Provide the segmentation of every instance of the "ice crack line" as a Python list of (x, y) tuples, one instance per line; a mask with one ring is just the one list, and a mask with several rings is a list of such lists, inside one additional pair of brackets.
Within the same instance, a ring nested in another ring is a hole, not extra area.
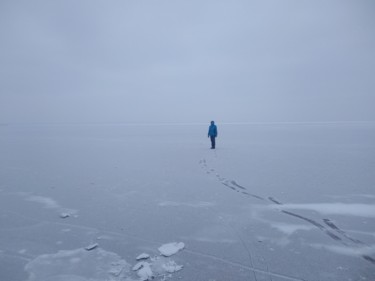
[[(264, 202), (268, 202), (272, 204), (278, 205), (281, 208), (276, 208), (282, 213), (291, 216), (304, 221), (314, 226), (330, 238), (350, 248), (350, 246), (345, 240), (356, 245), (365, 245), (367, 244), (357, 239), (353, 238), (344, 231), (335, 225), (331, 220), (327, 218), (323, 219), (324, 224), (328, 226), (329, 229), (321, 223), (307, 217), (298, 214), (294, 212), (287, 211), (282, 209), (283, 203), (271, 196), (268, 196), (266, 200), (264, 197), (249, 192), (247, 188), (239, 184), (235, 180), (231, 180), (221, 176), (215, 169), (209, 167), (207, 163), (206, 159), (201, 159), (199, 163), (203, 170), (209, 175), (214, 174), (215, 176), (221, 184), (231, 189), (232, 190), (250, 197), (258, 199)], [(371, 263), (375, 265), (375, 259), (367, 255), (361, 255), (361, 259), (362, 258)], [(336, 231), (337, 235), (330, 230)]]
[(221, 176), (221, 175), (217, 173), (215, 169), (211, 168), (209, 168), (205, 159), (200, 159), (199, 163), (204, 171), (208, 174), (214, 174), (218, 181), (223, 185), (229, 188), (234, 191), (244, 194), (246, 196), (255, 198), (260, 200), (265, 201), (266, 199), (262, 197), (255, 194), (250, 193), (245, 187), (238, 184), (235, 180), (231, 180)]

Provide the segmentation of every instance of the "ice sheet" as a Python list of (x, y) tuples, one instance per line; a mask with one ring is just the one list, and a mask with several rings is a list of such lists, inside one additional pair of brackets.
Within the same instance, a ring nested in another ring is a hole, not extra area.
[[(370, 124), (268, 125), (218, 124), (221, 133), (217, 141), (217, 150), (211, 150), (204, 125), (129, 126), (123, 125), (11, 125), (0, 127), (0, 280), (25, 281), (44, 280), (115, 280), (140, 280), (137, 271), (131, 270), (141, 252), (149, 254), (147, 261), (156, 279), (163, 280), (328, 280), (375, 280), (375, 220), (374, 216), (375, 152), (375, 126)], [(186, 247), (169, 258), (160, 256), (158, 248), (173, 241), (183, 242)], [(99, 245), (89, 251), (84, 248), (91, 245)], [(62, 219), (61, 214), (70, 215)]]

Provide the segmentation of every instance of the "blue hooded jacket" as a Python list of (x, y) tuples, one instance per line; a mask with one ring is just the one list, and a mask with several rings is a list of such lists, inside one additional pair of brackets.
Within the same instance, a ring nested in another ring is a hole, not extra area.
[(208, 136), (211, 137), (217, 137), (218, 133), (217, 131), (217, 127), (214, 123), (214, 121), (211, 121), (211, 125), (209, 127), (208, 132)]

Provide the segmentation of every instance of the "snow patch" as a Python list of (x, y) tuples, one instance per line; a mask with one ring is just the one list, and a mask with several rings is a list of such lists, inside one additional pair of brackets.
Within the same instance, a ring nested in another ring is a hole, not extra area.
[(273, 206), (269, 206), (270, 208), (277, 209), (305, 210), (310, 210), (315, 211), (321, 214), (328, 215), (344, 215), (364, 217), (371, 218), (375, 218), (375, 205), (365, 204), (357, 204), (335, 203), (316, 203), (314, 204), (288, 204)]
[(28, 201), (35, 202), (43, 205), (45, 209), (46, 208), (51, 209), (56, 209), (60, 208), (60, 206), (56, 201), (51, 198), (39, 196), (30, 196), (25, 199)]
[(271, 228), (272, 227), (287, 235), (291, 235), (296, 232), (301, 230), (308, 231), (314, 229), (315, 227), (311, 225), (290, 224), (282, 223), (276, 223), (272, 222), (271, 224)]
[(350, 256), (356, 256), (371, 255), (375, 254), (375, 245), (359, 247), (354, 248), (352, 247), (333, 245), (313, 244), (312, 246), (316, 248), (322, 248), (330, 251), (335, 253)]
[(61, 207), (54, 199), (48, 197), (33, 195), (28, 194), (28, 193), (21, 192), (17, 194), (25, 198), (24, 200), (32, 202), (41, 204), (44, 208), (48, 209), (52, 209), (60, 211), (60, 218), (67, 218), (73, 215), (76, 215), (77, 211), (77, 210), (70, 209)]
[(160, 202), (158, 205), (162, 207), (168, 207), (166, 206), (173, 207), (177, 207), (182, 206), (196, 208), (202, 208), (211, 207), (215, 206), (215, 204), (211, 202), (202, 201), (200, 202), (190, 202), (192, 203), (187, 202), (183, 202), (167, 201), (163, 201), (165, 202)]

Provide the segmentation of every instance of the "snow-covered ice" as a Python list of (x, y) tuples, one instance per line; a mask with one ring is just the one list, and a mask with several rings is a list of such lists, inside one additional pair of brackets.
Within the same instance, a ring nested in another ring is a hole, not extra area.
[(158, 280), (246, 280), (257, 281), (270, 280), (283, 281), (288, 280), (323, 281), (375, 280), (375, 123), (285, 124), (222, 124), (218, 123), (220, 132), (216, 150), (211, 150), (206, 134), (207, 126), (190, 124), (129, 126), (125, 125), (9, 125), (0, 128), (0, 280), (25, 281), (124, 281), (153, 279)]

